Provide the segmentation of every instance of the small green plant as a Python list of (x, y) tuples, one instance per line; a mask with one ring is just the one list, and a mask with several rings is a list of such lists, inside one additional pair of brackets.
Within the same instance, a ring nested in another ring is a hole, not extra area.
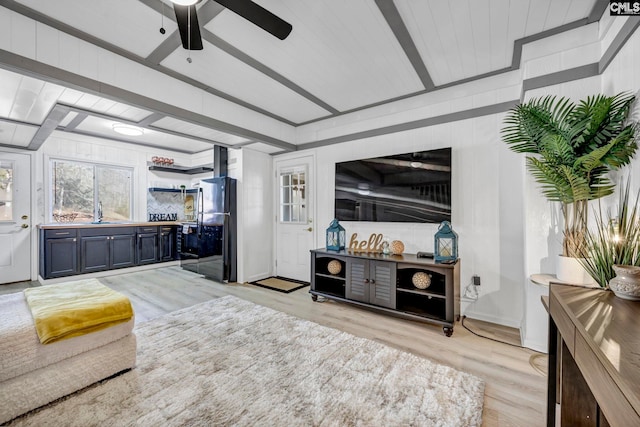
[(603, 288), (607, 288), (610, 280), (617, 275), (612, 267), (617, 264), (640, 266), (640, 212), (639, 208), (640, 192), (636, 195), (634, 204), (630, 204), (630, 179), (628, 179), (625, 188), (620, 192), (617, 210), (613, 215), (610, 211), (605, 215), (600, 204), (595, 212), (596, 227), (592, 230), (588, 230), (585, 236), (586, 244), (579, 262), (596, 282)]

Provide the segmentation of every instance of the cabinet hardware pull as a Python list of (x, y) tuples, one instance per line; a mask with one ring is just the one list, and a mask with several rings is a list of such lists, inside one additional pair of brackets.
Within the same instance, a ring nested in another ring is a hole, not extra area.
[(56, 232), (55, 235), (68, 235), (71, 233), (69, 232)]
[(73, 238), (73, 242), (76, 242), (78, 240), (75, 238)]
[(367, 284), (370, 282), (369, 279), (364, 279), (364, 283)]
[(371, 279), (370, 282), (370, 283), (375, 285), (375, 279)]

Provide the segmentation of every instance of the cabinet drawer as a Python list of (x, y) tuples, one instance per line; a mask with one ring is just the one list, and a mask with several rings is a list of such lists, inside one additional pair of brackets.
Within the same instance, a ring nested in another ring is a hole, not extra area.
[(45, 239), (54, 238), (58, 238), (77, 237), (77, 229), (73, 228), (71, 229), (48, 229), (44, 230)]
[(152, 233), (157, 233), (158, 231), (158, 227), (156, 226), (145, 226), (143, 227), (137, 227), (137, 233), (141, 234)]
[(117, 234), (125, 234), (129, 232), (130, 227), (124, 227), (120, 228), (112, 227), (96, 227), (92, 228), (83, 228), (79, 230), (80, 237), (110, 236)]

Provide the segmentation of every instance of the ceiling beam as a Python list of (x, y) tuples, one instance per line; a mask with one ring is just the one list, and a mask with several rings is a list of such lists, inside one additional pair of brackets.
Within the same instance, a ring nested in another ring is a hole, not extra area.
[[(137, 122), (120, 117), (84, 109), (74, 106), (59, 104), (55, 105), (62, 105), (72, 111), (78, 113), (78, 116), (82, 116), (81, 121), (90, 116), (117, 122), (147, 129), (154, 131), (184, 138), (191, 139), (206, 143), (222, 145), (229, 147), (232, 145), (230, 145), (219, 141), (192, 135), (153, 126), (146, 124), (147, 119), (151, 123), (167, 116), (160, 113), (154, 113), (142, 120)], [(70, 132), (82, 133), (80, 132), (76, 132), (75, 125), (73, 128), (67, 127), (60, 127), (59, 130)], [(112, 138), (111, 136), (107, 136), (91, 133), (92, 137), (98, 135), (103, 138)], [(126, 141), (132, 143), (138, 143), (131, 140), (121, 139), (122, 141)], [(86, 134), (86, 131), (81, 131)], [(77, 116), (72, 122), (76, 120)]]
[(375, 0), (375, 2), (388, 24), (421, 81), (427, 91), (433, 90), (435, 86), (432, 79), (408, 30), (402, 19), (401, 15), (392, 0)]
[[(106, 138), (113, 141), (114, 141), (141, 146), (149, 147), (155, 149), (159, 149), (170, 150), (176, 152), (188, 154), (193, 154), (199, 151), (191, 151), (178, 148), (174, 147), (164, 147), (145, 142), (133, 142), (127, 139), (118, 137), (110, 137)], [(78, 130), (77, 129), (69, 133), (102, 139), (104, 140), (105, 136), (94, 132)], [(64, 131), (64, 128), (60, 128), (56, 130)]]
[(151, 114), (138, 122), (137, 121), (137, 126), (144, 127), (150, 126), (153, 123), (161, 119), (166, 117), (166, 115), (161, 113), (156, 113)]
[(77, 113), (75, 117), (70, 121), (68, 125), (64, 126), (63, 127), (65, 131), (72, 131), (76, 129), (78, 125), (80, 125), (88, 116), (89, 115), (85, 113), (75, 112)]
[(59, 126), (61, 121), (65, 118), (70, 111), (69, 107), (60, 104), (56, 104), (44, 120), (39, 129), (34, 136), (26, 149), (35, 151), (39, 149), (42, 144), (46, 141), (53, 132)]

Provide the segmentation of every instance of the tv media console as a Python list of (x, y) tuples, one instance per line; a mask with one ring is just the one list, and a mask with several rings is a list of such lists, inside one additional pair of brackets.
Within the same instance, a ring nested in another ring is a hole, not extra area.
[[(432, 259), (418, 257), (414, 254), (390, 255), (318, 249), (311, 251), (311, 287), (310, 292), (315, 302), (319, 296), (360, 306), (396, 316), (413, 320), (441, 325), (446, 336), (452, 336), (455, 321), (459, 320), (460, 310), (459, 260), (451, 264), (437, 263)], [(430, 283), (425, 289), (420, 289), (413, 284), (414, 274), (423, 272), (428, 275)]]

